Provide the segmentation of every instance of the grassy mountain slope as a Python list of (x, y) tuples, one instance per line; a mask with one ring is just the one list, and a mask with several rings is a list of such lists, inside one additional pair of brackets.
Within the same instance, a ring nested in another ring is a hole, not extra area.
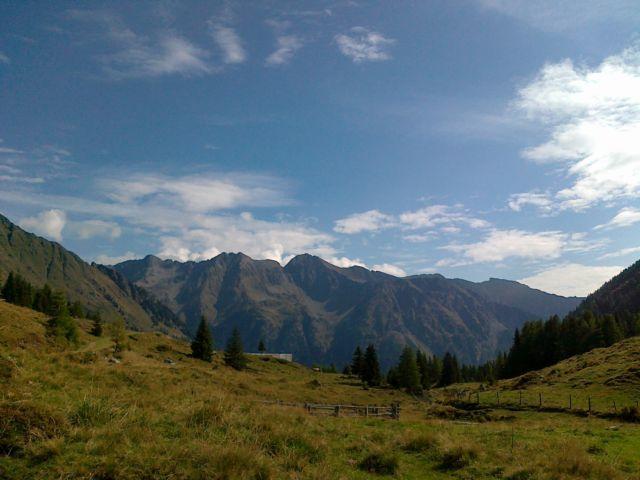
[(492, 278), (486, 281), (477, 283), (455, 279), (466, 287), (484, 296), (494, 302), (520, 309), (530, 314), (532, 319), (545, 318), (555, 315), (562, 317), (575, 309), (584, 299), (579, 297), (564, 297), (534, 289), (518, 282), (502, 279)]
[(301, 255), (294, 258), (283, 268), (276, 262), (268, 260), (253, 260), (245, 255), (224, 253), (208, 261), (183, 263), (149, 256), (143, 259), (124, 262), (113, 267), (134, 283), (151, 292), (174, 311), (192, 332), (202, 314), (212, 322), (215, 337), (224, 342), (235, 325), (252, 347), (263, 337), (271, 348), (292, 353), (302, 362), (347, 363), (356, 345), (376, 344), (384, 367), (395, 362), (400, 351), (406, 344), (441, 355), (450, 349), (466, 362), (475, 362), (492, 358), (496, 351), (507, 346), (515, 328), (530, 318), (530, 314), (516, 308), (491, 301), (484, 296), (439, 275), (428, 275), (400, 278), (358, 267), (339, 268), (311, 255)]
[(623, 313), (628, 312), (633, 313), (640, 312), (640, 261), (638, 261), (607, 282), (595, 292), (588, 296), (577, 309), (580, 311), (588, 309), (598, 315), (607, 314)]
[(47, 283), (53, 288), (64, 291), (71, 300), (79, 300), (86, 308), (99, 311), (107, 321), (120, 316), (124, 317), (128, 325), (140, 329), (150, 329), (155, 328), (170, 329), (175, 332), (175, 317), (169, 310), (160, 315), (153, 311), (154, 303), (152, 299), (147, 299), (147, 303), (142, 305), (137, 302), (125, 280), (119, 285), (98, 268), (85, 262), (77, 256), (60, 245), (25, 231), (0, 215), (0, 282), (3, 282), (10, 271), (18, 272), (34, 285), (39, 287)]
[[(10, 480), (28, 478), (160, 479), (269, 480), (283, 479), (456, 478), (493, 479), (608, 479), (636, 478), (640, 468), (640, 426), (557, 414), (494, 411), (485, 423), (434, 418), (426, 413), (430, 403), (385, 389), (364, 390), (346, 376), (316, 373), (299, 365), (252, 359), (248, 371), (236, 372), (222, 364), (218, 353), (211, 365), (187, 357), (188, 344), (158, 333), (129, 333), (130, 350), (124, 352), (120, 363), (111, 363), (113, 343), (109, 337), (95, 338), (83, 332), (77, 348), (54, 343), (44, 335), (44, 317), (38, 312), (0, 302), (0, 478)], [(401, 421), (310, 416), (303, 409), (264, 405), (266, 399), (381, 404), (400, 400), (402, 407)], [(386, 469), (395, 475), (381, 474)]]

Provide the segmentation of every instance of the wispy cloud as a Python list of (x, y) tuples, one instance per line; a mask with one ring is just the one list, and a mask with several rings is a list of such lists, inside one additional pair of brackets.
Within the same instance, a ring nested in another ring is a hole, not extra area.
[(437, 262), (436, 266), (460, 266), (483, 263), (497, 263), (512, 258), (528, 260), (542, 260), (557, 259), (565, 252), (582, 252), (591, 250), (600, 246), (602, 244), (586, 241), (584, 233), (570, 234), (558, 231), (529, 232), (515, 229), (507, 230), (496, 230), (491, 231), (481, 240), (477, 242), (464, 244), (451, 244), (439, 248), (458, 254), (456, 257), (443, 259)]
[(387, 263), (377, 264), (372, 266), (372, 270), (378, 271), (399, 277), (403, 277), (408, 274), (401, 268), (395, 265)]
[(70, 18), (98, 25), (102, 29), (103, 39), (116, 51), (95, 57), (102, 65), (104, 71), (113, 79), (152, 77), (177, 74), (185, 76), (198, 75), (211, 73), (216, 70), (208, 63), (209, 52), (195, 45), (186, 39), (169, 30), (162, 31), (152, 38), (138, 34), (128, 27), (119, 17), (104, 11), (72, 10), (68, 12)]
[(364, 27), (353, 27), (349, 34), (337, 34), (334, 39), (341, 53), (356, 63), (390, 60), (392, 58), (387, 48), (395, 42), (395, 40), (384, 36), (380, 33)]
[(631, 247), (622, 249), (602, 255), (597, 259), (602, 260), (613, 258), (617, 258), (635, 254), (640, 252), (640, 246), (638, 247)]
[(541, 271), (531, 276), (518, 280), (519, 282), (544, 291), (566, 296), (586, 296), (596, 290), (604, 283), (619, 273), (624, 268), (620, 266), (591, 266), (574, 263), (565, 263)]
[(303, 42), (300, 37), (293, 35), (283, 35), (276, 38), (276, 50), (267, 57), (265, 62), (267, 66), (275, 66), (288, 64), (294, 56), (298, 50), (302, 48)]
[[(366, 232), (376, 232), (387, 229), (396, 228), (406, 231), (417, 230), (431, 230), (446, 233), (458, 233), (461, 226), (475, 229), (490, 228), (490, 222), (472, 216), (460, 205), (453, 206), (443, 205), (431, 205), (412, 211), (407, 211), (397, 215), (386, 214), (376, 209), (350, 215), (335, 222), (334, 231), (346, 234), (354, 234)], [(411, 242), (426, 241), (429, 237), (423, 234), (408, 234), (404, 238)]]
[[(546, 65), (532, 82), (520, 90), (515, 106), (529, 118), (549, 128), (551, 137), (543, 144), (526, 149), (523, 153), (524, 157), (535, 162), (560, 164), (573, 184), (554, 193), (554, 207), (559, 209), (583, 210), (604, 202), (610, 203), (637, 197), (640, 192), (640, 43), (617, 55), (610, 56), (596, 67), (577, 66), (570, 60)], [(551, 208), (543, 198), (537, 197), (536, 201), (545, 209)]]
[(608, 229), (624, 227), (628, 227), (637, 223), (640, 222), (640, 210), (631, 207), (627, 207), (622, 209), (607, 223), (596, 226), (595, 229)]
[(99, 264), (106, 265), (113, 265), (129, 260), (131, 260), (142, 257), (137, 255), (130, 251), (127, 251), (125, 254), (112, 256), (105, 254), (101, 254), (95, 257), (94, 261)]

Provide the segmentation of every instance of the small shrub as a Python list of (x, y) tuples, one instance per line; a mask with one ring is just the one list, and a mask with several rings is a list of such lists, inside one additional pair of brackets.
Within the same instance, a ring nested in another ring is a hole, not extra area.
[(367, 472), (382, 475), (394, 475), (397, 471), (399, 467), (399, 462), (397, 456), (387, 453), (378, 452), (370, 454), (358, 463), (359, 469)]
[(433, 451), (437, 448), (438, 443), (435, 437), (431, 435), (427, 434), (422, 434), (408, 439), (402, 444), (402, 448), (405, 452), (412, 453), (425, 453)]
[(4, 357), (0, 356), (0, 381), (6, 381), (11, 379), (14, 375), (16, 369), (15, 366), (15, 362), (9, 358)]
[(459, 445), (446, 450), (442, 455), (440, 465), (441, 470), (458, 470), (467, 466), (478, 457), (478, 452), (475, 447)]
[(12, 456), (22, 456), (26, 447), (33, 441), (50, 439), (62, 434), (66, 429), (66, 423), (63, 418), (43, 407), (24, 403), (17, 404), (3, 403), (0, 406), (0, 454)]
[(631, 422), (636, 422), (636, 423), (640, 422), (640, 409), (634, 405), (629, 407), (622, 407), (620, 414), (620, 418), (626, 421)]
[(93, 400), (85, 398), (70, 416), (71, 423), (75, 425), (92, 426), (102, 425), (106, 423), (114, 417), (114, 412), (106, 402), (102, 400)]

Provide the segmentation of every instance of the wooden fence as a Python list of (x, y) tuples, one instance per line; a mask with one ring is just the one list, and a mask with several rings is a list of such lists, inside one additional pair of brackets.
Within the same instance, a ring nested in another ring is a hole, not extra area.
[(628, 399), (610, 398), (599, 396), (592, 396), (584, 392), (574, 391), (564, 394), (518, 390), (489, 390), (484, 392), (472, 391), (456, 392), (452, 399), (469, 404), (491, 407), (498, 407), (515, 410), (541, 410), (605, 416), (617, 416), (622, 413), (625, 408), (634, 407), (640, 411), (640, 399), (633, 401)]
[(310, 414), (322, 416), (386, 418), (399, 420), (400, 416), (400, 403), (393, 403), (389, 405), (365, 405), (343, 404), (302, 403), (285, 402), (278, 400), (267, 400), (260, 402), (264, 404), (301, 408)]

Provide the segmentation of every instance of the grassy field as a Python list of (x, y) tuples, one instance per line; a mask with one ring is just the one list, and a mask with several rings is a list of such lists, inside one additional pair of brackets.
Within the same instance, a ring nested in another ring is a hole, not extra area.
[[(422, 479), (454, 478), (553, 479), (571, 478), (615, 479), (640, 478), (640, 425), (611, 420), (532, 411), (514, 412), (500, 409), (464, 411), (429, 400), (447, 398), (447, 391), (436, 391), (419, 400), (388, 389), (364, 389), (353, 379), (341, 375), (316, 373), (300, 365), (252, 359), (247, 370), (239, 373), (223, 365), (219, 354), (211, 365), (190, 358), (188, 345), (160, 334), (129, 333), (129, 348), (118, 362), (113, 360), (111, 339), (88, 336), (85, 323), (79, 346), (60, 345), (46, 338), (42, 314), (0, 302), (0, 478), (171, 479), (340, 479), (391, 478)], [(401, 420), (319, 417), (307, 414), (303, 409), (263, 404), (264, 399), (296, 402), (387, 404), (397, 401), (402, 405)], [(590, 385), (594, 389), (631, 399), (634, 388)], [(515, 386), (499, 384), (505, 392)]]

